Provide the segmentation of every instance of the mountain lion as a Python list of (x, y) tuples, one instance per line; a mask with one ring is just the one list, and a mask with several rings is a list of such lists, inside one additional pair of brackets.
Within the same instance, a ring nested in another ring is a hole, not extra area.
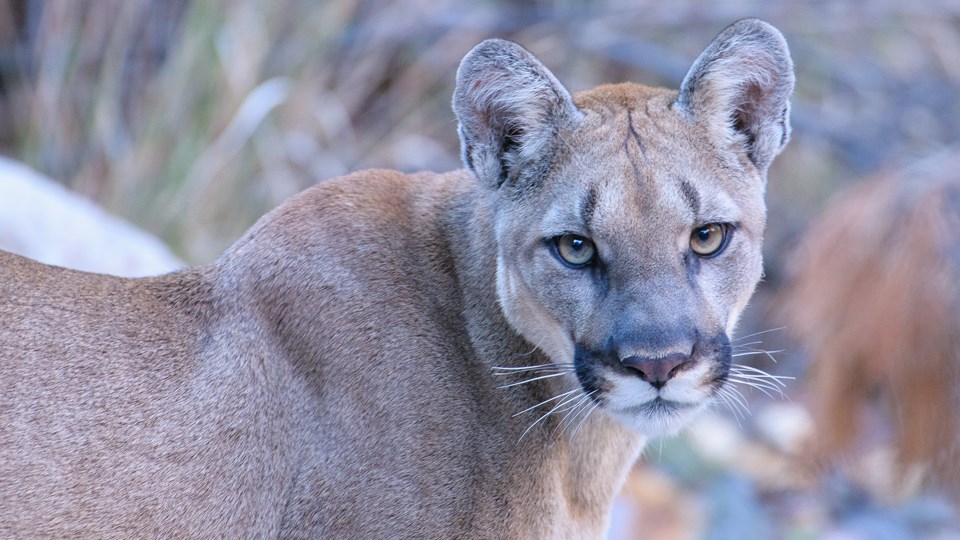
[(272, 210), (213, 264), (146, 279), (125, 279), (46, 266), (15, 255), (0, 253), (0, 537), (582, 538), (603, 536), (614, 497), (646, 438), (675, 432), (715, 398), (727, 379), (731, 358), (728, 336), (760, 277), (766, 171), (789, 138), (789, 101), (794, 79), (787, 45), (779, 31), (759, 20), (742, 20), (724, 30), (696, 61), (677, 92), (627, 83), (603, 86), (571, 96), (538, 60), (515, 43), (486, 40), (467, 54), (459, 67), (453, 100), (466, 169), (443, 174), (371, 170), (320, 183)]

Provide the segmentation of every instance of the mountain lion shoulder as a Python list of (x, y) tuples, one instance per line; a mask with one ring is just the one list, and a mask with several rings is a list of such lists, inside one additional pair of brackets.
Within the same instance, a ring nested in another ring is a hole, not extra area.
[(789, 100), (794, 80), (788, 48), (780, 32), (759, 20), (742, 20), (725, 29), (695, 62), (677, 91), (623, 83), (571, 94), (524, 48), (503, 40), (484, 40), (460, 63), (453, 100), (466, 169), (443, 174), (372, 170), (326, 181), (290, 199), (263, 218), (215, 263), (153, 278), (124, 279), (46, 266), (12, 254), (0, 253), (0, 536), (415, 538), (602, 538), (615, 494), (647, 437), (673, 433), (712, 401), (727, 379), (731, 358), (729, 335), (760, 277), (766, 171), (789, 138)]

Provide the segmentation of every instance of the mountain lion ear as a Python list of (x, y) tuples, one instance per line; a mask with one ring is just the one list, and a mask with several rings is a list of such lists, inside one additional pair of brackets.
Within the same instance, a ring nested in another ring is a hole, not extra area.
[(453, 109), (458, 119), (462, 158), (466, 166), (480, 182), (492, 188), (508, 184), (517, 187), (527, 179), (542, 177), (548, 168), (557, 143), (557, 134), (562, 128), (574, 126), (581, 116), (570, 95), (547, 68), (529, 52), (515, 43), (498, 39), (490, 39), (479, 44), (464, 57), (457, 72), (456, 88), (453, 98)]
[(722, 31), (694, 63), (682, 82), (675, 106), (688, 115), (720, 130), (719, 137), (743, 145), (748, 156), (758, 169), (764, 172), (790, 138), (789, 97), (794, 87), (793, 65), (785, 39), (777, 29), (765, 22), (755, 19), (744, 19), (733, 24)]

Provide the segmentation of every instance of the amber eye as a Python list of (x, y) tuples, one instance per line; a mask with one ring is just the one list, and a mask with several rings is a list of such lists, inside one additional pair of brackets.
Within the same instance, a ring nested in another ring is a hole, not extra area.
[(592, 241), (586, 238), (577, 235), (569, 234), (556, 237), (556, 246), (557, 252), (562, 259), (568, 264), (575, 267), (581, 267), (589, 265), (593, 261), (596, 250)]
[(702, 257), (708, 257), (716, 255), (725, 247), (728, 228), (726, 224), (718, 223), (711, 223), (697, 228), (692, 231), (690, 239), (690, 247), (696, 254)]

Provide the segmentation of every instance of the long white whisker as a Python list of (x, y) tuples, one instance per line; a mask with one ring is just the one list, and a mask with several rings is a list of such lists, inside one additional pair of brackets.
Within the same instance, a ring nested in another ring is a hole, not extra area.
[(546, 338), (542, 337), (538, 343), (534, 345), (534, 346), (529, 352), (516, 354), (514, 357), (525, 356), (529, 356), (533, 354), (539, 349), (543, 342)]
[(723, 393), (739, 406), (745, 415), (750, 416), (750, 411), (745, 399), (741, 393), (733, 386), (726, 386), (718, 389), (718, 393)]
[(755, 355), (760, 354), (764, 354), (773, 357), (770, 355), (784, 352), (784, 350), (750, 350), (731, 354), (732, 357), (738, 357)]
[(754, 384), (758, 384), (775, 391), (780, 392), (782, 388), (786, 388), (786, 384), (781, 381), (772, 378), (749, 374), (750, 373), (730, 372), (728, 375), (728, 379), (735, 379), (739, 382)]
[(581, 390), (579, 388), (575, 388), (575, 389), (562, 393), (556, 396), (550, 398), (525, 409), (514, 414), (512, 417), (516, 417), (533, 410), (545, 404), (555, 400), (564, 398), (564, 397)]
[(502, 389), (509, 388), (521, 385), (526, 384), (540, 380), (566, 375), (572, 372), (564, 371), (563, 372), (543, 375), (522, 381), (505, 385), (498, 386), (497, 389)]
[(763, 341), (755, 341), (751, 342), (747, 342), (749, 343), (731, 345), (732, 350), (742, 349), (756, 345), (762, 345)]
[(739, 389), (734, 386), (729, 386), (727, 389), (735, 401), (738, 401), (746, 417), (747, 416), (752, 416), (752, 411), (749, 406), (745, 397)]
[(593, 412), (595, 410), (600, 406), (600, 402), (595, 402), (593, 405), (584, 416), (577, 425), (573, 431), (571, 435), (571, 439), (575, 437), (578, 432), (587, 419)]
[[(583, 395), (583, 396), (574, 407), (574, 410), (566, 414), (557, 426), (560, 430), (558, 434), (556, 435), (557, 439), (570, 427), (583, 412), (589, 408), (590, 398), (596, 391), (595, 390), (588, 393)], [(567, 422), (569, 418), (569, 423)]]
[(529, 351), (524, 353), (519, 353), (512, 355), (515, 357), (520, 357), (529, 356), (533, 354), (539, 349), (539, 345), (532, 347), (534, 348)]
[(736, 343), (745, 339), (753, 337), (759, 335), (767, 333), (772, 332), (783, 330), (787, 327), (782, 326), (781, 327), (773, 328), (741, 336), (731, 341), (731, 344)]
[(739, 411), (735, 410), (723, 392), (718, 390), (715, 395), (721, 403), (728, 407), (728, 409), (732, 412), (737, 416), (739, 416)]
[(518, 446), (527, 433), (531, 430), (538, 424), (543, 421), (551, 415), (560, 410), (561, 412), (567, 410), (566, 408), (562, 409), (561, 408), (579, 399), (580, 396), (574, 395), (561, 401), (531, 424), (520, 436), (517, 442)]
[(736, 381), (738, 383), (761, 386), (770, 390), (780, 393), (782, 393), (782, 389), (785, 385), (778, 381), (773, 381), (763, 378), (734, 373), (728, 373), (728, 380)]
[(751, 350), (753, 351), (735, 353), (730, 356), (734, 357), (749, 356), (751, 355), (762, 354), (767, 356), (772, 362), (776, 363), (779, 361), (772, 354), (781, 353), (785, 350)]
[(544, 368), (510, 372), (494, 372), (494, 376), (500, 377), (514, 375), (531, 375), (539, 373), (553, 373), (558, 372), (571, 373), (575, 372), (573, 368), (559, 367), (554, 368)]
[(742, 364), (734, 364), (730, 366), (730, 371), (744, 376), (751, 375), (768, 380), (775, 381), (779, 384), (785, 387), (787, 385), (781, 381), (786, 380), (795, 380), (795, 377), (790, 376), (774, 375), (755, 367)]
[(774, 396), (768, 389), (772, 391), (777, 391), (783, 398), (783, 394), (780, 388), (772, 386), (764, 386), (757, 383), (746, 381), (736, 379), (731, 376), (728, 376), (728, 381), (737, 384), (741, 384), (756, 389), (761, 392), (765, 395), (771, 398), (774, 398)]
[(519, 371), (523, 371), (533, 369), (538, 369), (547, 368), (556, 365), (552, 363), (547, 363), (543, 364), (530, 366), (513, 367), (501, 366), (495, 366), (491, 369), (498, 371), (504, 371), (508, 372)]
[(730, 410), (733, 415), (735, 420), (740, 428), (742, 429), (741, 418), (742, 414), (733, 404), (727, 394), (723, 389), (719, 389), (715, 395), (720, 401), (724, 405)]
[(492, 369), (493, 371), (510, 373), (534, 370), (561, 369), (572, 369), (575, 365), (571, 363), (566, 363), (560, 364), (551, 362), (551, 363), (529, 366), (510, 367), (504, 366), (494, 366)]
[(729, 395), (725, 394), (722, 399), (732, 413), (738, 425), (742, 428), (743, 426), (742, 422), (745, 421), (747, 416), (740, 408), (736, 403)]
[(730, 366), (730, 372), (747, 377), (761, 379), (778, 380), (780, 379), (791, 380), (795, 378), (791, 376), (775, 375), (755, 367), (747, 365), (742, 365), (734, 364)]
[(557, 425), (558, 428), (564, 424), (570, 416), (570, 415), (579, 410), (580, 406), (590, 398), (587, 394), (583, 394), (578, 398), (576, 403), (574, 403), (560, 421)]

